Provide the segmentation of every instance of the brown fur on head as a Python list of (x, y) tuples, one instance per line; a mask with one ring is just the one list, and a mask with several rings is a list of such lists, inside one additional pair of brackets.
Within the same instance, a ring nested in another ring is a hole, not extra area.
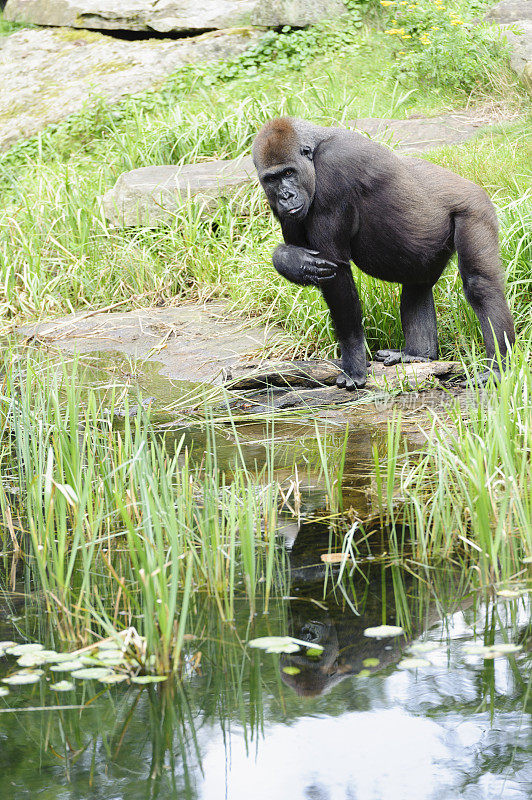
[(253, 159), (256, 167), (263, 169), (293, 160), (293, 154), (298, 151), (298, 137), (291, 119), (286, 117), (269, 120), (261, 129), (257, 135), (253, 145)]

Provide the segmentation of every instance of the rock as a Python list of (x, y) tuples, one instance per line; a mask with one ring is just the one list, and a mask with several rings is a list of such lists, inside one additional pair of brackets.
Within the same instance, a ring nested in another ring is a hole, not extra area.
[(532, 94), (532, 19), (517, 22), (512, 26), (513, 30), (503, 27), (500, 29), (502, 34), (506, 39), (510, 47), (510, 61), (512, 68), (517, 74), (529, 93)]
[(225, 377), (230, 382), (230, 388), (236, 390), (262, 389), (266, 387), (312, 387), (335, 384), (339, 369), (339, 361), (333, 360), (296, 360), (288, 362), (284, 361), (280, 362), (268, 361), (266, 370), (264, 364), (251, 363), (235, 369)]
[(519, 21), (527, 20), (532, 21), (532, 0), (502, 0), (487, 11), (485, 19), (499, 23), (513, 23)]
[(346, 13), (346, 8), (341, 0), (259, 0), (251, 16), (252, 25), (274, 28), (282, 27), (286, 25), (297, 28), (315, 24), (320, 20), (338, 17)]
[(455, 145), (466, 141), (477, 134), (481, 128), (486, 127), (492, 120), (487, 116), (473, 112), (464, 112), (431, 117), (425, 117), (402, 119), (364, 118), (348, 122), (347, 126), (391, 146), (395, 146), (398, 153), (416, 153), (447, 145)]
[(340, 0), (266, 0), (180, 0), (59, 0), (8, 0), (4, 14), (7, 20), (50, 26), (64, 26), (102, 30), (154, 31), (159, 33), (200, 31), (231, 28), (250, 24), (267, 27), (281, 27), (285, 25), (303, 27), (324, 18), (345, 14), (345, 7)]
[[(272, 407), (279, 410), (301, 407), (319, 407), (351, 403), (363, 394), (386, 392), (390, 390), (416, 391), (435, 377), (449, 377), (457, 370), (455, 362), (439, 362), (399, 365), (386, 367), (381, 363), (370, 364), (367, 389), (353, 393), (328, 385), (335, 382), (339, 367), (337, 363), (323, 360), (284, 362), (263, 360), (258, 363), (252, 360), (265, 345), (286, 344), (286, 333), (280, 328), (243, 320), (218, 302), (206, 305), (188, 304), (166, 308), (147, 308), (124, 312), (88, 312), (75, 314), (45, 322), (26, 324), (16, 331), (29, 343), (40, 343), (68, 353), (97, 353), (104, 366), (106, 352), (140, 359), (142, 370), (150, 363), (165, 380), (159, 388), (151, 376), (149, 386), (150, 394), (169, 398), (184, 392), (190, 394), (191, 404), (201, 400), (201, 394), (190, 383), (224, 387), (234, 395), (233, 408), (243, 410), (263, 411)], [(171, 380), (186, 382), (185, 388), (173, 385)]]
[(213, 303), (204, 306), (189, 304), (166, 308), (147, 308), (124, 312), (98, 312), (78, 313), (46, 322), (24, 325), (17, 331), (25, 337), (48, 344), (67, 352), (112, 352), (154, 363), (160, 366), (160, 374), (172, 379), (219, 385), (225, 381), (227, 371), (244, 366), (265, 343), (275, 343), (276, 337), (287, 336), (278, 328), (269, 328), (253, 322), (247, 323), (235, 315), (230, 316), (223, 305)]
[(127, 227), (141, 225), (154, 226), (160, 223), (171, 222), (181, 203), (189, 197), (209, 210), (213, 210), (221, 198), (227, 198), (234, 189), (257, 178), (250, 156), (246, 156), (229, 161), (220, 160), (182, 166), (150, 166), (126, 172), (119, 177), (114, 187), (100, 198), (100, 205), (105, 216), (114, 225)]
[(155, 40), (127, 41), (87, 31), (60, 28), (39, 30), (26, 29), (0, 39), (0, 150), (8, 147), (18, 140), (31, 136), (45, 127), (81, 110), (94, 94), (114, 103), (127, 95), (155, 87), (173, 71), (187, 63), (229, 58), (242, 52), (260, 37), (258, 33), (250, 31), (208, 33), (198, 37), (176, 40)]
[[(209, 210), (215, 207), (217, 198), (227, 196), (227, 189), (232, 189), (258, 179), (250, 157), (246, 156), (232, 161), (215, 161), (178, 167), (172, 166), (146, 167), (128, 172), (120, 176), (115, 186), (100, 199), (101, 207), (107, 219), (114, 225), (133, 226), (141, 224), (151, 226), (170, 221), (179, 205), (179, 196), (185, 198), (189, 195), (206, 206)], [(347, 123), (352, 127), (388, 144), (395, 144), (398, 152), (413, 153), (448, 144), (455, 144), (469, 139), (488, 123), (488, 117), (465, 113), (444, 115), (440, 117), (401, 120), (370, 118)]]

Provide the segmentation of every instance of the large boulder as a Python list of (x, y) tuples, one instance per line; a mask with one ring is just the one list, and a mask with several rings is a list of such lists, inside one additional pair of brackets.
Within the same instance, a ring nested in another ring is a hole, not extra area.
[(181, 39), (177, 41), (163, 40), (126, 41), (90, 31), (57, 28), (23, 30), (6, 37), (0, 37), (0, 150), (7, 148), (18, 140), (31, 136), (45, 127), (81, 110), (95, 96), (114, 102), (129, 94), (157, 87), (172, 72), (187, 63), (230, 58), (241, 53), (259, 38), (259, 33), (250, 31), (228, 32), (214, 32), (194, 38)]
[(257, 26), (274, 27), (286, 25), (303, 27), (326, 17), (338, 16), (346, 10), (341, 0), (198, 0), (104, 0), (8, 0), (4, 13), (7, 20), (50, 26), (64, 26), (102, 30), (155, 31), (161, 33), (199, 31), (229, 28), (252, 24)]
[(527, 20), (532, 21), (532, 0), (502, 0), (486, 12), (486, 19), (499, 23), (510, 24), (518, 21)]
[(511, 51), (510, 60), (511, 65), (527, 89), (530, 94), (532, 94), (532, 19), (519, 22), (512, 26), (513, 30), (509, 29), (503, 29), (503, 34), (509, 43)]
[(494, 22), (510, 46), (510, 61), (512, 68), (517, 74), (530, 94), (532, 94), (532, 0), (502, 0), (486, 13), (485, 18), (488, 22)]
[(106, 218), (114, 225), (127, 227), (140, 225), (151, 226), (172, 221), (174, 214), (183, 202), (190, 200), (209, 210), (214, 209), (221, 199), (226, 198), (239, 187), (249, 183), (257, 177), (250, 157), (246, 156), (229, 161), (219, 160), (181, 166), (150, 166), (126, 172), (119, 177), (114, 187), (100, 198), (101, 208)]

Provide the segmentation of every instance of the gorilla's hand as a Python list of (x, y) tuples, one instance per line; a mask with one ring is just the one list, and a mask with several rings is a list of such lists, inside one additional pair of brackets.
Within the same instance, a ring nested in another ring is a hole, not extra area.
[(305, 286), (310, 285), (319, 286), (336, 278), (337, 265), (319, 256), (320, 252), (293, 245), (279, 245), (273, 253), (273, 264), (278, 272), (293, 283)]

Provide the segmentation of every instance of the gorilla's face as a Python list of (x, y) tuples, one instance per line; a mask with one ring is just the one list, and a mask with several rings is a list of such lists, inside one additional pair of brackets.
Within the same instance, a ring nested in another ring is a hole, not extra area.
[(267, 197), (269, 203), (275, 215), (282, 220), (302, 220), (307, 216), (314, 197), (315, 185), (315, 173), (311, 158), (310, 148), (302, 147), (288, 163), (277, 164), (259, 171), (259, 178)]

